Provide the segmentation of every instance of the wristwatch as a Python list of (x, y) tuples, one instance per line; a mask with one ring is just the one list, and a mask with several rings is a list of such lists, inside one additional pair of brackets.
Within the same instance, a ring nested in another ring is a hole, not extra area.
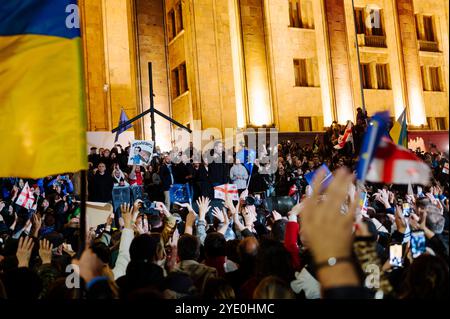
[(347, 262), (352, 263), (353, 261), (354, 260), (350, 257), (331, 257), (326, 260), (326, 261), (318, 263), (315, 264), (315, 267), (316, 271), (321, 268), (326, 267), (332, 267), (339, 263)]

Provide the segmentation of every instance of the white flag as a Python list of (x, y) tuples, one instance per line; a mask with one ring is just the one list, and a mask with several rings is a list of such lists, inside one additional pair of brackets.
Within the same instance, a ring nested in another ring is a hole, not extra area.
[(18, 205), (23, 207), (27, 209), (31, 209), (33, 206), (35, 198), (33, 193), (27, 182), (21, 192), (16, 202)]

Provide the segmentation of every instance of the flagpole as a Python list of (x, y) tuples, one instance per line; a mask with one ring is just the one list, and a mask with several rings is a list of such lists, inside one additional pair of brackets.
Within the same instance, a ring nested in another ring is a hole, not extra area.
[(150, 107), (151, 127), (151, 132), (152, 140), (156, 145), (155, 126), (155, 119), (154, 112), (155, 114), (154, 103), (153, 85), (152, 70), (152, 62), (148, 62), (149, 82), (149, 89)]
[(366, 114), (366, 110), (364, 92), (363, 83), (363, 79), (361, 69), (360, 57), (360, 53), (358, 41), (358, 37), (356, 19), (354, 0), (352, 0), (352, 6), (354, 23), (355, 33), (355, 42), (357, 54), (358, 69), (359, 73), (360, 85), (360, 91), (362, 104), (362, 108), (365, 115)]
[(80, 199), (80, 221), (79, 250), (79, 254), (81, 257), (81, 254), (85, 248), (87, 244), (86, 241), (86, 212), (87, 190), (87, 171), (85, 170), (81, 170), (81, 177), (80, 175), (81, 180)]

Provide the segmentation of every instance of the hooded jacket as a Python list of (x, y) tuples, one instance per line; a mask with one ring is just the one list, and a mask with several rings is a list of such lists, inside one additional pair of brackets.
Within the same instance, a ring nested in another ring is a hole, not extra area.
[(176, 265), (174, 272), (183, 272), (188, 274), (194, 282), (194, 284), (200, 293), (202, 294), (204, 290), (206, 283), (208, 279), (217, 277), (217, 269), (201, 264), (194, 260), (185, 260)]

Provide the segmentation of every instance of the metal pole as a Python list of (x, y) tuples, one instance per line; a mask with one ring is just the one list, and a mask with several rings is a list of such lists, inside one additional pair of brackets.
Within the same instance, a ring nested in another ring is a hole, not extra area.
[(362, 103), (362, 108), (364, 113), (366, 113), (365, 100), (364, 96), (363, 79), (361, 69), (360, 58), (360, 54), (358, 42), (358, 33), (356, 19), (356, 15), (355, 11), (354, 0), (352, 0), (352, 5), (354, 22), (355, 30), (355, 42), (357, 53), (357, 57), (358, 67), (360, 82), (360, 91)]
[(79, 256), (81, 256), (81, 254), (84, 250), (87, 244), (86, 241), (86, 224), (87, 226), (86, 219), (86, 212), (87, 190), (87, 174), (86, 170), (82, 170), (80, 176), (81, 179), (80, 184), (80, 220), (79, 247)]
[(152, 62), (148, 62), (149, 82), (149, 88), (150, 106), (151, 126), (151, 131), (152, 141), (156, 144), (155, 127), (154, 107), (153, 82), (152, 77)]

